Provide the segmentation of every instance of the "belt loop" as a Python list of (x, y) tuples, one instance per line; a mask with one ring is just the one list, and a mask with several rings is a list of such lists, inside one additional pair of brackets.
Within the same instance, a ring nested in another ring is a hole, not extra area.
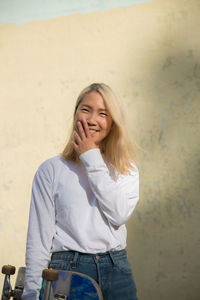
[(112, 251), (109, 251), (109, 255), (111, 260), (113, 264), (113, 267), (115, 270), (116, 266), (116, 265), (114, 257)]
[(77, 259), (79, 255), (80, 254), (76, 251), (75, 250), (73, 260), (70, 261), (71, 268), (76, 268)]
[(99, 262), (98, 261), (99, 257), (96, 253), (96, 255), (93, 255), (93, 258), (96, 265), (97, 277), (97, 282), (101, 288), (101, 277), (100, 273)]

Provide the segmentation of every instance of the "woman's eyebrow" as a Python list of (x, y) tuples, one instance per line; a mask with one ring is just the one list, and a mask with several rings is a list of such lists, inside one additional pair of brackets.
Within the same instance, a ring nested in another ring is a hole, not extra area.
[[(86, 107), (92, 109), (92, 107), (90, 105), (84, 104), (79, 105), (82, 107)], [(103, 111), (107, 112), (109, 111), (105, 108), (106, 109), (102, 108), (99, 108), (98, 111)]]
[(81, 107), (86, 107), (91, 108), (91, 106), (86, 104), (80, 104)]

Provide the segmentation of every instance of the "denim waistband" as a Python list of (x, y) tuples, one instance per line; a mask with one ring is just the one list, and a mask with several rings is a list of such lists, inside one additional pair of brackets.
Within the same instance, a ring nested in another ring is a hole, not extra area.
[(112, 251), (103, 252), (93, 253), (85, 253), (71, 250), (67, 251), (61, 251), (53, 252), (51, 258), (51, 260), (58, 260), (67, 259), (67, 258), (76, 256), (83, 257), (117, 257), (115, 258), (125, 256), (127, 255), (126, 249), (122, 249), (124, 250)]

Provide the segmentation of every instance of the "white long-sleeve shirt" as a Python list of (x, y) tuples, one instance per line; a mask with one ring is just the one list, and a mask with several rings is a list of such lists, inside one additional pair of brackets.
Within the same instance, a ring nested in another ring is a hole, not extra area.
[(41, 282), (41, 278), (42, 270), (47, 267), (50, 260), (51, 253), (57, 251), (62, 251), (73, 250), (85, 253), (93, 253), (104, 252), (112, 250), (120, 250), (126, 248), (126, 230), (125, 223), (129, 218), (133, 211), (139, 199), (139, 176), (137, 167), (129, 174), (125, 175), (117, 174), (115, 170), (110, 165), (106, 164), (99, 149), (91, 149), (80, 156), (80, 163), (76, 163), (72, 161), (68, 161), (59, 155), (45, 161), (38, 169), (34, 178), (32, 190), (32, 195), (30, 211), (26, 253), (26, 272), (25, 285), (23, 295), (23, 299), (34, 300), (38, 299)]

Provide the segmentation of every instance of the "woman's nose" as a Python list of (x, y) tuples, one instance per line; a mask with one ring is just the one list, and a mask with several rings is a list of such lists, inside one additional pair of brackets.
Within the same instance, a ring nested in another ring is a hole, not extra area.
[(90, 114), (87, 118), (88, 123), (92, 124), (96, 124), (96, 115), (92, 113), (93, 114)]

